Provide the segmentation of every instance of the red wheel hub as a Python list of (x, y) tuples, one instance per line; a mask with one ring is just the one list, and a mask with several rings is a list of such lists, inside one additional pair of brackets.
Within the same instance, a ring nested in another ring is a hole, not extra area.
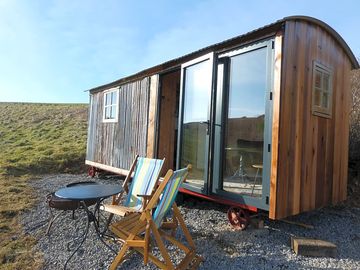
[(96, 173), (96, 168), (92, 166), (91, 165), (88, 169), (88, 175), (91, 177), (95, 177)]
[(244, 209), (234, 207), (230, 207), (227, 213), (227, 214), (229, 221), (234, 228), (238, 230), (242, 230), (246, 229), (250, 222), (250, 217), (248, 211)]

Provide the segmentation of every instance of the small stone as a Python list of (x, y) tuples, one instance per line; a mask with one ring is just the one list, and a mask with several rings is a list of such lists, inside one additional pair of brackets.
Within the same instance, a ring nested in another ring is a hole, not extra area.
[(250, 220), (250, 224), (253, 228), (258, 229), (263, 229), (264, 227), (264, 220), (257, 218), (253, 218)]

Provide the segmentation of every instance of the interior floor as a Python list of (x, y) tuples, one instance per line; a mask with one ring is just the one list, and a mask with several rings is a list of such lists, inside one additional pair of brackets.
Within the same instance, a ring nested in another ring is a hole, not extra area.
[(185, 182), (196, 188), (200, 188), (199, 189), (203, 188), (204, 184), (204, 181), (202, 180), (190, 179), (186, 179), (186, 181)]
[[(223, 185), (223, 189), (224, 191), (246, 195), (254, 197), (261, 197), (262, 195), (262, 184), (250, 183), (234, 182), (224, 181)], [(186, 182), (187, 183), (194, 187), (198, 188), (202, 188), (204, 184), (204, 181), (200, 180), (192, 179), (187, 179)]]

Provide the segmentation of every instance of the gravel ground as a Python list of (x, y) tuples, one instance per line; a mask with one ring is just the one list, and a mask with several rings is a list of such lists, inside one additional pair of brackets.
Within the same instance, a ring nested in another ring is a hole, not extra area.
[[(244, 231), (234, 231), (226, 219), (226, 207), (221, 206), (207, 202), (191, 200), (180, 207), (187, 225), (196, 244), (198, 253), (204, 257), (205, 261), (201, 264), (200, 269), (360, 269), (360, 208), (351, 207), (329, 207), (299, 215), (290, 220), (312, 225), (315, 229), (307, 229), (299, 226), (278, 221), (270, 221), (265, 218), (265, 226), (262, 230), (249, 228)], [(40, 200), (36, 206), (23, 214), (23, 221), (25, 232), (34, 236), (38, 239), (36, 250), (44, 254), (44, 269), (61, 269), (64, 263), (70, 254), (66, 247), (66, 243), (73, 237), (75, 224), (82, 224), (85, 217), (83, 212), (77, 211), (75, 221), (71, 217), (71, 212), (66, 213), (54, 223), (50, 236), (45, 236), (49, 213), (45, 201), (45, 195), (71, 182), (90, 180), (84, 175), (63, 175), (51, 175), (31, 182)], [(97, 239), (93, 228), (91, 228), (87, 239), (82, 247), (72, 259), (68, 265), (68, 269), (107, 269), (115, 255)], [(330, 241), (338, 246), (338, 256), (334, 258), (316, 258), (297, 256), (290, 249), (290, 236), (310, 237)], [(135, 254), (130, 260), (121, 265), (118, 269), (157, 269), (154, 265), (143, 266), (141, 257)], [(95, 179), (96, 181), (110, 184), (118, 183), (118, 179), (110, 178), (106, 179)], [(118, 249), (119, 247), (113, 244), (113, 248)], [(178, 254), (172, 252), (176, 258)]]

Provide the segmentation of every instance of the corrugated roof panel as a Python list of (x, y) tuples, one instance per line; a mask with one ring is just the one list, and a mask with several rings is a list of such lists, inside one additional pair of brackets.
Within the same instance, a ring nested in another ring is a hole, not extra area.
[(150, 76), (180, 65), (185, 62), (208, 52), (214, 51), (218, 51), (222, 49), (227, 49), (232, 46), (237, 46), (246, 44), (246, 42), (267, 37), (268, 35), (273, 34), (281, 29), (286, 21), (295, 20), (301, 20), (310, 22), (318, 25), (330, 33), (344, 50), (348, 56), (354, 68), (359, 68), (359, 64), (349, 47), (339, 34), (335, 30), (325, 23), (317, 19), (306, 16), (290, 16), (277, 21), (241, 35), (223, 41), (203, 48), (185, 55), (165, 62), (141, 71), (132, 75), (124, 77), (110, 83), (87, 90), (93, 93), (131, 81), (146, 76)]

